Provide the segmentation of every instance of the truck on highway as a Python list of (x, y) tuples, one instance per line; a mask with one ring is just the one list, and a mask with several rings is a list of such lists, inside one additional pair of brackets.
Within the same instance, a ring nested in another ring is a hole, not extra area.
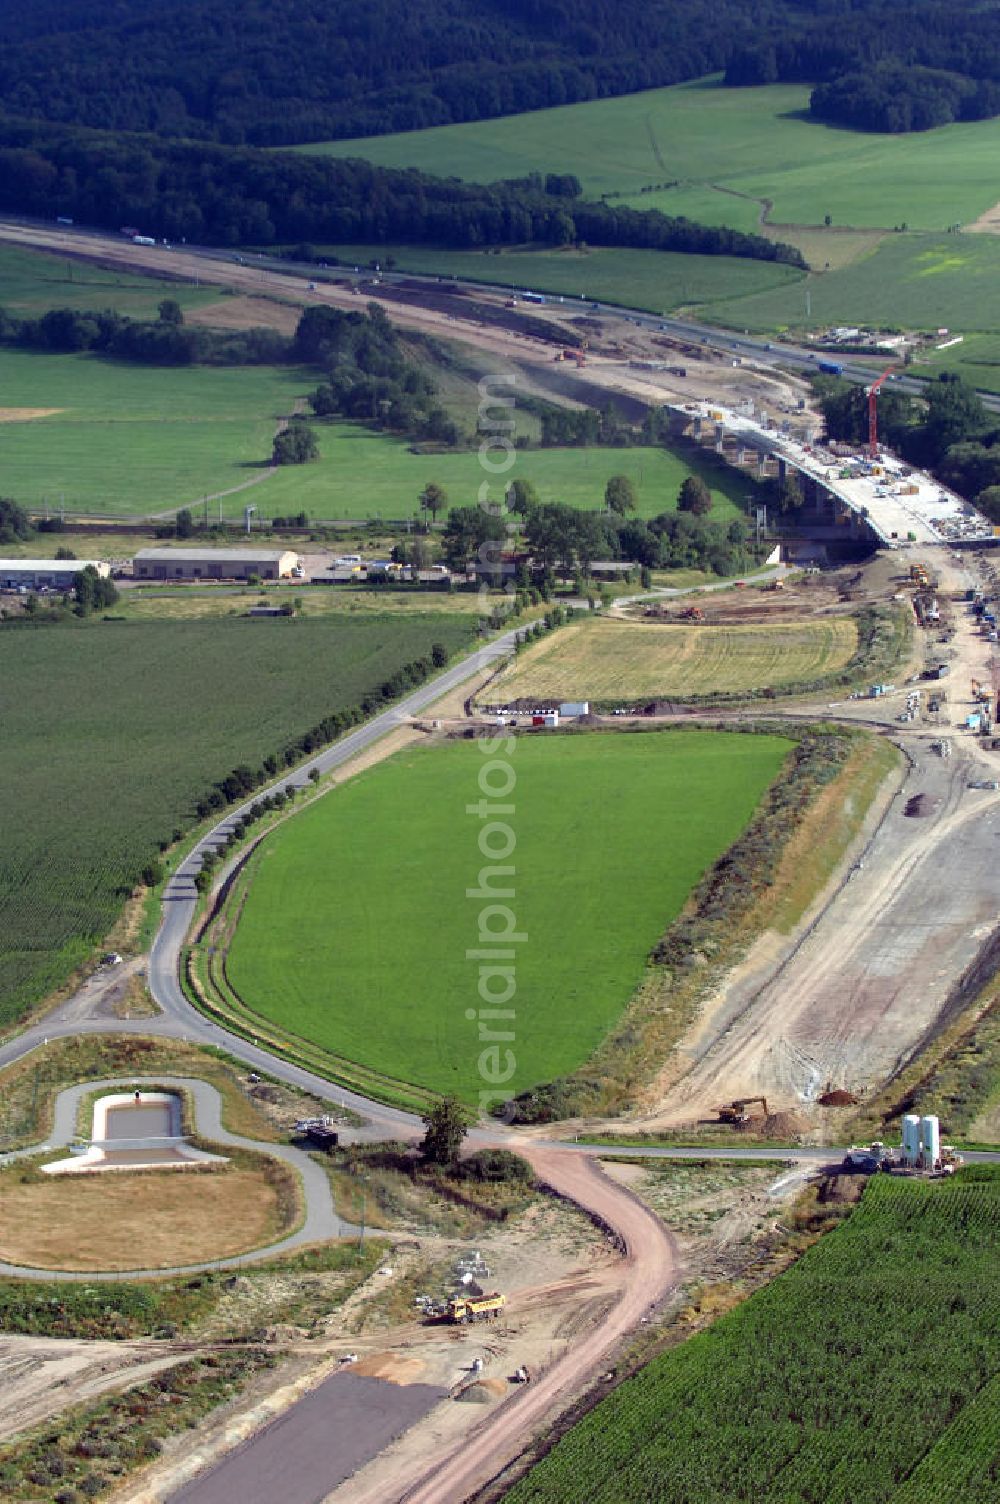
[(829, 375), (838, 376), (843, 375), (843, 365), (837, 362), (829, 361), (819, 361), (817, 368), (821, 373)]

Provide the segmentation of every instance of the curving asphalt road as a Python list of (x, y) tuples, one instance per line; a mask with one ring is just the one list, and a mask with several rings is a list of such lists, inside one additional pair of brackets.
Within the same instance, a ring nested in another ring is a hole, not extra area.
[(265, 1261), (305, 1245), (356, 1234), (360, 1230), (337, 1216), (327, 1172), (307, 1154), (293, 1146), (253, 1140), (230, 1132), (222, 1126), (222, 1098), (217, 1089), (202, 1079), (159, 1075), (154, 1077), (132, 1076), (89, 1080), (64, 1089), (56, 1097), (52, 1132), (46, 1142), (0, 1156), (0, 1169), (14, 1161), (73, 1144), (80, 1138), (76, 1130), (80, 1102), (95, 1090), (130, 1090), (143, 1084), (188, 1092), (193, 1100), (197, 1133), (214, 1143), (270, 1155), (288, 1165), (301, 1179), (305, 1202), (305, 1216), (301, 1226), (283, 1239), (248, 1253), (191, 1264), (120, 1271), (61, 1271), (23, 1266), (0, 1261), (0, 1275), (54, 1281), (87, 1282), (104, 1276), (118, 1279), (151, 1276), (184, 1275)]

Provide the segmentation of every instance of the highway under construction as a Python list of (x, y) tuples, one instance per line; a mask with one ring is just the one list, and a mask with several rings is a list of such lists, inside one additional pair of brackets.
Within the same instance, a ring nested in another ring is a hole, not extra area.
[[(882, 594), (933, 597), (950, 611), (949, 641), (929, 609), (915, 615), (920, 659), (947, 663), (946, 689), (932, 714), (919, 660), (898, 686), (882, 685), (872, 697), (768, 702), (768, 720), (836, 721), (873, 730), (899, 747), (903, 759), (828, 884), (791, 932), (763, 935), (684, 1035), (658, 1097), (627, 1123), (632, 1130), (672, 1129), (725, 1109), (737, 1130), (755, 1099), (808, 1112), (830, 1087), (864, 1097), (910, 1062), (995, 970), (1000, 881), (995, 843), (1000, 835), (1000, 750), (983, 726), (981, 687), (996, 687), (996, 650), (982, 617), (998, 591), (986, 547), (992, 539), (974, 513), (927, 480), (871, 456), (856, 464), (793, 434), (794, 391), (780, 374), (760, 372), (750, 413), (740, 389), (751, 378), (729, 365), (729, 403), (685, 399), (684, 378), (630, 370), (627, 359), (600, 355), (581, 368), (558, 362), (567, 393), (621, 390), (669, 405), (693, 438), (764, 474), (793, 469), (830, 500), (835, 527), (874, 535), (895, 573)], [(339, 1492), (346, 1504), (403, 1500), (418, 1504), (458, 1504), (487, 1481), (613, 1362), (622, 1342), (666, 1300), (682, 1276), (673, 1241), (660, 1219), (595, 1163), (598, 1149), (572, 1140), (622, 1129), (618, 1119), (519, 1131), (482, 1125), (472, 1137), (477, 1146), (501, 1145), (523, 1153), (555, 1195), (582, 1209), (616, 1242), (580, 1299), (587, 1323), (561, 1348), (553, 1341), (533, 1380), (468, 1421), (436, 1395), (412, 1408), (424, 1436), (398, 1437), (390, 1477), (374, 1462)], [(168, 887), (163, 920), (149, 960), (150, 990), (162, 1011), (157, 1018), (111, 1018), (93, 993), (70, 999), (0, 1051), (0, 1065), (19, 1059), (53, 1037), (102, 1032), (157, 1035), (220, 1047), (252, 1068), (325, 1098), (332, 1084), (252, 1041), (229, 1033), (195, 1009), (181, 986), (180, 966), (197, 899), (192, 880), (205, 849), (221, 843), (239, 809), (201, 838)], [(374, 743), (433, 709), (441, 694), (472, 689), (514, 644), (511, 632), (309, 762), (321, 775), (381, 754)], [(541, 382), (553, 377), (551, 346), (469, 321), (461, 336), (525, 361)], [(420, 1133), (419, 1121), (403, 1111), (338, 1092), (366, 1121), (363, 1136), (408, 1140)], [(275, 294), (350, 300), (350, 290), (307, 292), (300, 277), (217, 263), (225, 280), (260, 293), (265, 273)], [(442, 1329), (492, 1328), (508, 1304), (490, 1289), (486, 1312), (458, 1306)], [(292, 1427), (265, 1434), (274, 1478), (294, 1463), (299, 1442)], [(112, 242), (134, 266), (183, 266), (179, 253)], [(776, 1145), (774, 1153), (812, 1168), (830, 1152), (818, 1147), (787, 1151)], [(51, 246), (51, 233), (8, 227), (0, 235)], [(760, 418), (783, 399), (789, 407), (788, 432)], [(407, 307), (399, 320), (442, 332), (442, 325)], [(233, 1428), (216, 1437), (214, 1462), (241, 1439)], [(156, 1497), (183, 1497), (177, 1477), (155, 1485)], [(305, 786), (304, 767), (282, 778), (282, 788)], [(735, 1142), (716, 1153), (745, 1158), (755, 1153)]]

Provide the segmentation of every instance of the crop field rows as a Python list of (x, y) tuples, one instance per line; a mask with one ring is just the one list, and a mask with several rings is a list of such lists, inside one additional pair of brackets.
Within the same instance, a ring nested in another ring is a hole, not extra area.
[(854, 621), (843, 618), (834, 620), (740, 626), (641, 624), (607, 619), (574, 624), (524, 653), (489, 691), (490, 700), (555, 700), (589, 698), (603, 703), (647, 696), (698, 695), (775, 687), (810, 680), (841, 670), (854, 654), (858, 639)]
[(0, 636), (0, 679), (4, 687), (4, 779), (0, 795), (0, 1025), (7, 1025), (68, 973), (103, 935), (160, 843), (192, 822), (194, 801), (239, 763), (254, 766), (332, 711), (355, 703), (403, 664), (441, 642), (453, 650), (471, 637), (471, 617), (428, 615), (422, 617), (256, 621), (120, 622), (5, 630)]
[[(478, 907), (465, 893), (476, 888), (484, 862), (466, 805), (475, 799), (481, 749), (463, 741), (398, 754), (318, 802), (266, 841), (225, 962), (228, 982), (246, 1008), (302, 1038), (400, 1081), (477, 1100), (480, 1045), (476, 1027), (477, 970), (465, 953), (477, 943)], [(518, 739), (511, 759), (516, 773), (514, 887), (518, 930), (528, 936), (517, 958), (512, 1093), (553, 1078), (581, 1064), (615, 1023), (639, 981), (652, 945), (679, 912), (696, 881), (741, 832), (790, 747), (781, 737), (670, 732), (643, 736), (607, 734)]]
[(990, 1166), (947, 1183), (922, 1183), (879, 1177), (868, 1183), (861, 1205), (790, 1270), (703, 1333), (655, 1360), (596, 1407), (505, 1499), (515, 1504), (628, 1504), (734, 1504), (933, 1504), (994, 1499), (1000, 1455), (1000, 1314), (994, 1277), (1000, 1250), (1000, 1178)]

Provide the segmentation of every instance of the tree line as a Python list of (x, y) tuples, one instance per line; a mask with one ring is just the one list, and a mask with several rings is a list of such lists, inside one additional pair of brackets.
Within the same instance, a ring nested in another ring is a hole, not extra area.
[[(711, 522), (704, 512), (692, 509), (665, 512), (647, 521), (624, 514), (590, 512), (557, 503), (532, 504), (522, 518), (523, 546), (539, 573), (588, 576), (596, 560), (634, 561), (640, 568), (696, 568), (722, 576), (733, 575), (752, 564), (746, 523), (738, 518), (725, 523)], [(443, 556), (450, 567), (459, 571), (490, 541), (505, 552), (513, 548), (510, 516), (476, 507), (455, 507), (449, 512), (442, 535)]]
[(220, 246), (283, 244), (311, 240), (323, 243), (424, 243), (461, 248), (532, 242), (553, 245), (587, 243), (804, 264), (799, 250), (755, 235), (605, 203), (590, 203), (522, 184), (471, 185), (410, 170), (381, 168), (356, 159), (338, 159), (127, 136), (0, 118), (0, 212), (67, 217), (115, 231), (126, 226), (171, 242), (185, 240)]
[(292, 340), (277, 331), (262, 327), (238, 331), (223, 331), (184, 326), (182, 309), (175, 299), (161, 300), (158, 320), (151, 321), (134, 320), (113, 310), (81, 311), (69, 307), (53, 308), (37, 318), (19, 318), (0, 307), (0, 343), (52, 353), (92, 352), (113, 359), (165, 366), (198, 364), (229, 365), (278, 364), (292, 359)]
[(241, 764), (213, 784), (194, 804), (194, 814), (200, 821), (232, 804), (244, 801), (258, 788), (277, 779), (283, 771), (291, 769), (304, 758), (324, 748), (348, 730), (370, 718), (386, 705), (422, 683), (449, 662), (449, 651), (443, 643), (433, 643), (429, 653), (404, 664), (379, 685), (375, 686), (355, 704), (344, 707), (325, 717), (312, 728), (289, 742), (278, 752), (266, 755), (258, 767)]

